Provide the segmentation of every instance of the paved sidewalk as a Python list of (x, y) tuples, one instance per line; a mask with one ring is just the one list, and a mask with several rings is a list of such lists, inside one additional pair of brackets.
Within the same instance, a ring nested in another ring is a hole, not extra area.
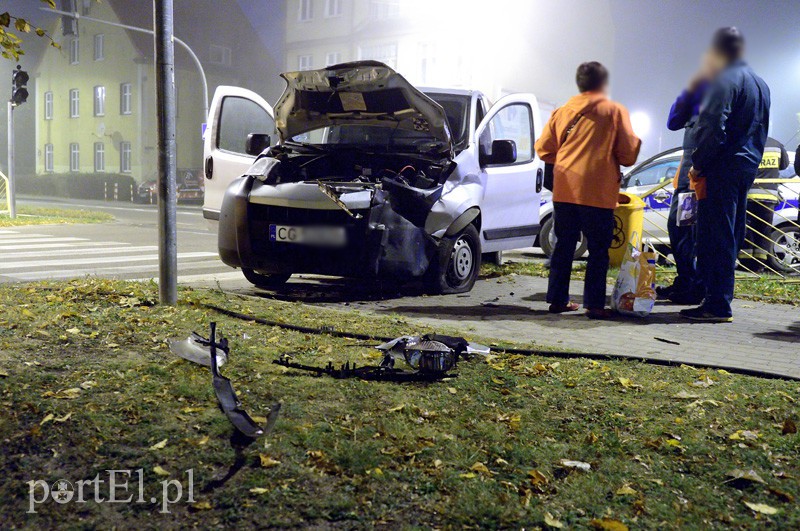
[[(458, 296), (412, 297), (357, 304), (358, 308), (377, 312), (399, 314), (435, 325), (439, 324), (472, 331), (481, 335), (520, 342), (534, 341), (541, 344), (586, 352), (610, 354), (761, 371), (800, 379), (800, 307), (737, 300), (734, 305), (735, 319), (731, 324), (690, 323), (676, 315), (681, 307), (658, 302), (653, 314), (643, 319), (619, 317), (612, 321), (591, 321), (580, 312), (556, 316), (548, 313), (545, 297), (547, 279), (524, 276), (513, 276), (480, 281), (471, 294)], [(582, 282), (572, 282), (573, 300), (581, 301)], [(675, 341), (676, 345), (661, 340)]]

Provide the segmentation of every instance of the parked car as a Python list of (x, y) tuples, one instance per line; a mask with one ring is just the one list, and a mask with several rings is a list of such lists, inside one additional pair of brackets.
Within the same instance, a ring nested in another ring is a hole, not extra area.
[[(775, 270), (785, 272), (798, 272), (800, 268), (800, 229), (796, 226), (798, 219), (798, 199), (800, 195), (800, 182), (789, 182), (778, 187), (781, 201), (776, 207), (773, 222), (774, 228), (770, 238), (774, 242), (769, 254), (769, 266)], [(642, 196), (664, 182), (671, 182), (680, 165), (681, 149), (676, 148), (661, 153), (639, 164), (626, 173), (622, 179), (622, 189), (627, 192)], [(674, 190), (671, 184), (645, 197), (644, 241), (655, 245), (664, 255), (669, 254), (669, 239), (667, 229), (667, 218)], [(542, 229), (537, 243), (549, 257), (552, 252), (554, 238), (552, 234), (552, 204), (549, 196), (543, 196), (543, 202), (540, 208)], [(791, 179), (796, 177), (791, 163), (788, 168), (781, 173), (782, 178)], [(583, 240), (576, 249), (576, 257), (582, 256), (586, 250)], [(794, 154), (788, 153), (793, 164)]]
[[(176, 196), (179, 203), (185, 202), (188, 203), (192, 202), (197, 203), (203, 201), (204, 190), (203, 189), (204, 185), (200, 170), (193, 170), (179, 169), (177, 173)], [(157, 183), (157, 179), (150, 179), (143, 182), (137, 187), (134, 199), (136, 203), (144, 203), (155, 204), (158, 198)]]
[[(490, 107), (485, 96), (476, 91), (416, 88), (384, 63), (363, 60), (316, 70), (282, 74), (288, 85), (274, 109), (253, 92), (233, 87), (218, 87), (211, 105), (209, 131), (205, 138), (206, 174), (205, 218), (219, 220), (218, 245), (222, 261), (241, 270), (254, 285), (268, 287), (284, 283), (294, 272), (354, 277), (379, 277), (399, 282), (422, 277), (435, 293), (469, 292), (478, 274), (482, 254), (531, 246), (539, 231), (539, 202), (544, 168), (532, 145), (542, 125), (537, 99), (531, 94), (508, 95)], [(278, 144), (270, 146), (272, 130), (277, 129)]]

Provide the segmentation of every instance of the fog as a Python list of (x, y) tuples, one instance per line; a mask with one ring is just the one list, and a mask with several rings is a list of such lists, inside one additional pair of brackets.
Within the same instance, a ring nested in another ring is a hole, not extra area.
[[(598, 59), (611, 69), (612, 97), (629, 107), (644, 142), (641, 159), (680, 144), (681, 134), (667, 131), (664, 123), (670, 104), (693, 73), (714, 29), (724, 25), (737, 25), (748, 39), (747, 59), (772, 88), (772, 135), (793, 148), (797, 145), (800, 107), (800, 1), (794, 0), (743, 1), (642, 0), (176, 0), (176, 33), (195, 51), (205, 69), (212, 94), (217, 85), (240, 85), (255, 91), (274, 103), (282, 91), (281, 71), (323, 67), (330, 63), (372, 58), (386, 62), (419, 86), (445, 86), (482, 90), (492, 101), (511, 92), (535, 92), (546, 115), (576, 92), (573, 73), (580, 62)], [(25, 55), (20, 62), (31, 75), (29, 101), (17, 109), (18, 175), (69, 171), (68, 147), (77, 127), (92, 131), (82, 145), (108, 138), (111, 145), (129, 139), (137, 156), (130, 173), (135, 181), (153, 177), (154, 143), (147, 120), (139, 120), (137, 126), (117, 120), (117, 85), (130, 82), (141, 85), (140, 107), (131, 114), (153, 115), (152, 38), (82, 20), (77, 31), (84, 48), (79, 66), (71, 62), (68, 47), (73, 35), (64, 33), (61, 18), (40, 9), (38, 0), (3, 1), (3, 8), (47, 30), (62, 48), (57, 51), (32, 33), (24, 36)], [(178, 49), (179, 167), (202, 167), (202, 103), (199, 73), (187, 54)], [(59, 0), (59, 9), (76, 10), (89, 17), (152, 28), (152, 2), (148, 0)], [(91, 86), (108, 86), (111, 112), (93, 117), (89, 107), (65, 127), (58, 124), (67, 117), (67, 84), (78, 71), (87, 84), (85, 104), (91, 105)], [(94, 60), (89, 41), (102, 32), (105, 36), (104, 58)], [(55, 93), (55, 119), (45, 120), (43, 95), (48, 91)], [(0, 61), (0, 75), (9, 80), (14, 61)], [(55, 163), (45, 160), (44, 145), (54, 145)], [(93, 158), (89, 152), (81, 157), (80, 172), (91, 172), (82, 166)], [(108, 160), (122, 155), (106, 150)], [(5, 127), (1, 127), (0, 136), (5, 142)], [(4, 149), (0, 161), (5, 166)]]

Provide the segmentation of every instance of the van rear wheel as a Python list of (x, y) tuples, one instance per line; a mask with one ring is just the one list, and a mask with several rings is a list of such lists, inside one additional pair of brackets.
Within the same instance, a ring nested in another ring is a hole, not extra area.
[(252, 284), (257, 287), (265, 289), (272, 289), (280, 287), (286, 283), (292, 275), (290, 274), (262, 274), (252, 269), (242, 268), (242, 271), (246, 279)]

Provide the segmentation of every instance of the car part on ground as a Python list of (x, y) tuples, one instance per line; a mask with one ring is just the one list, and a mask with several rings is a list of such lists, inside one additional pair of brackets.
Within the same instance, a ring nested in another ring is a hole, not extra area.
[[(174, 342), (175, 348), (171, 346), (171, 350), (185, 359), (211, 368), (213, 388), (220, 408), (234, 427), (243, 435), (249, 438), (255, 438), (267, 434), (272, 430), (280, 412), (281, 403), (272, 404), (265, 426), (259, 426), (246, 411), (241, 408), (241, 404), (230, 380), (219, 373), (219, 360), (224, 359), (229, 359), (230, 351), (227, 339), (220, 337), (219, 342), (216, 337), (216, 322), (210, 322), (210, 337), (205, 338), (194, 332), (186, 342)], [(204, 356), (207, 350), (208, 355), (207, 360)]]
[(353, 378), (370, 381), (380, 381), (401, 383), (418, 382), (432, 382), (441, 380), (445, 378), (452, 378), (458, 376), (454, 373), (438, 372), (417, 370), (412, 372), (393, 367), (393, 362), (376, 366), (363, 366), (357, 367), (355, 363), (347, 362), (336, 368), (331, 361), (324, 367), (305, 365), (293, 362), (291, 357), (285, 354), (272, 362), (283, 367), (296, 369), (320, 375), (326, 375), (338, 379), (344, 379)]

